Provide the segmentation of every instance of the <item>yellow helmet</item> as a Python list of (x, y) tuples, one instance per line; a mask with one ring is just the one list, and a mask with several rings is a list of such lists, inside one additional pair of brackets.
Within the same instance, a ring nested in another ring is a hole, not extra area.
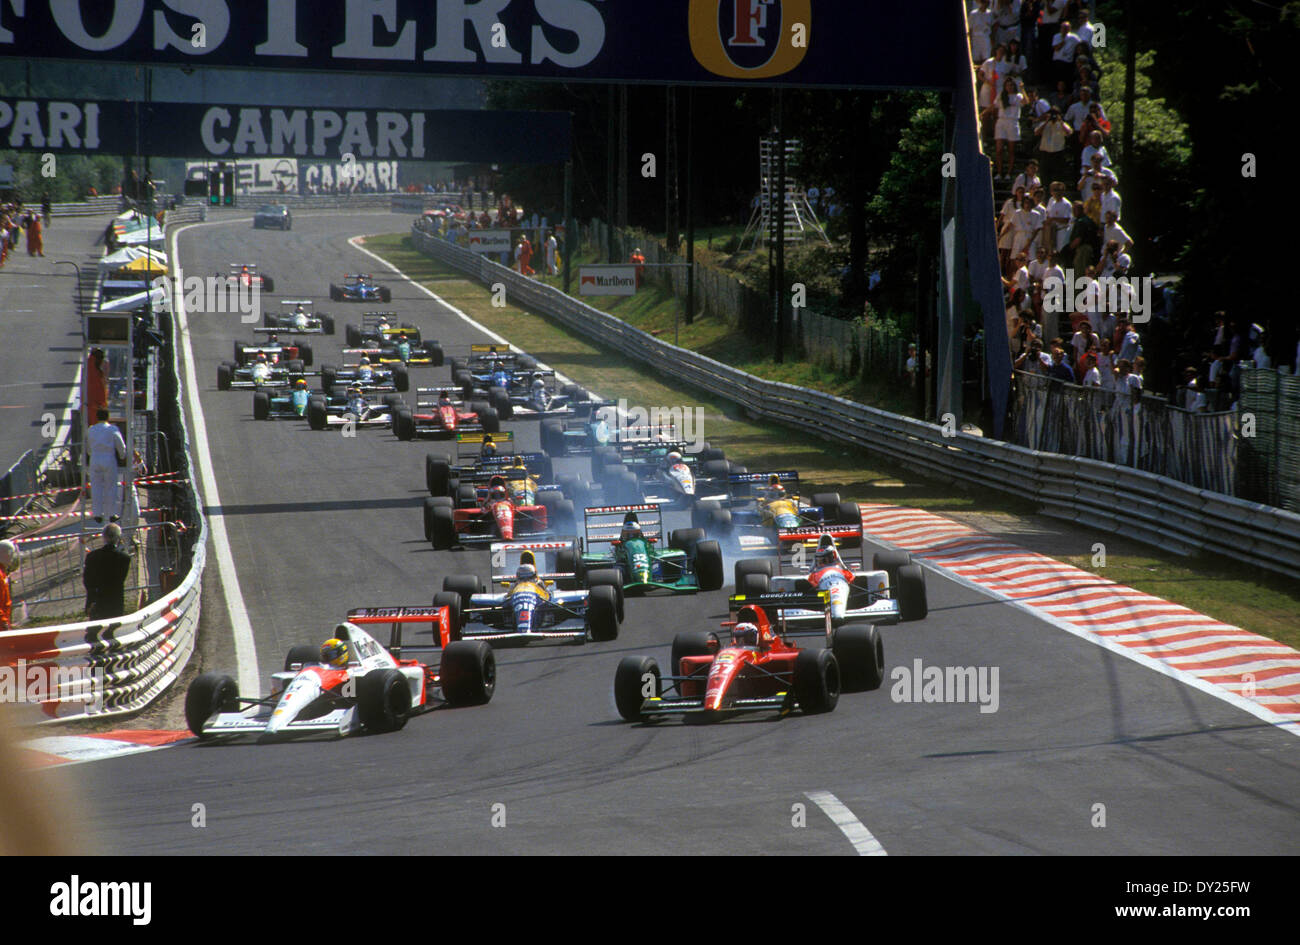
[(346, 641), (336, 638), (330, 638), (321, 645), (321, 662), (340, 668), (346, 666), (349, 660), (349, 651)]

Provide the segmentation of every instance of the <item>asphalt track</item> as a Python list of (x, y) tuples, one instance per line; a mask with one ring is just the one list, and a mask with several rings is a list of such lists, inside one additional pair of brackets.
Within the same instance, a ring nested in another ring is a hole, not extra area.
[[(726, 592), (631, 601), (617, 642), (500, 653), (497, 695), (487, 707), (435, 711), (392, 735), (276, 745), (187, 743), (171, 749), (31, 775), (71, 781), (86, 803), (71, 825), (90, 850), (144, 854), (315, 853), (854, 854), (855, 844), (809, 796), (838, 798), (890, 854), (1276, 854), (1300, 852), (1300, 740), (1201, 692), (1134, 664), (933, 572), (928, 574), (930, 615), (925, 622), (884, 628), (887, 666), (997, 666), (1000, 683), (998, 712), (982, 713), (976, 704), (894, 702), (888, 689), (844, 696), (829, 716), (746, 717), (714, 726), (631, 726), (619, 722), (611, 692), (613, 669), (622, 655), (645, 652), (666, 663), (670, 638), (680, 628), (706, 628), (724, 616)], [(487, 570), (485, 552), (433, 552), (422, 539), (423, 455), (438, 445), (399, 442), (388, 431), (312, 432), (301, 422), (255, 422), (248, 392), (216, 392), (214, 373), (242, 331), (236, 315), (190, 314), (191, 337), (221, 507), (208, 509), (226, 525), (264, 680), (294, 644), (320, 642), (349, 607), (427, 602), (445, 574)], [(404, 216), (302, 213), (291, 232), (254, 231), (246, 221), (191, 228), (179, 238), (186, 273), (215, 272), (233, 260), (253, 259), (275, 278), (279, 297), (311, 297), (338, 316), (340, 335), (315, 344), (316, 361), (336, 360), (344, 322), (363, 307), (328, 303), (327, 284), (345, 272), (379, 268), (346, 242), (354, 234), (400, 231)], [(415, 287), (393, 278), (394, 309), (451, 348), (483, 338)], [(203, 633), (222, 654), (205, 671), (237, 668), (216, 568), (205, 577)], [(536, 447), (536, 426), (512, 424), (525, 447)], [(447, 377), (445, 368), (412, 372), (420, 385)], [(195, 804), (204, 804), (206, 827), (192, 826)]]

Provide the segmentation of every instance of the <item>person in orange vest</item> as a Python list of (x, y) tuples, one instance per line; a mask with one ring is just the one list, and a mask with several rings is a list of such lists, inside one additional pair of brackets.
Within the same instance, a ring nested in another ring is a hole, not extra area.
[(534, 275), (536, 271), (531, 268), (530, 263), (533, 250), (531, 242), (526, 234), (522, 239), (519, 256), (520, 268), (520, 273), (526, 276)]
[(86, 403), (82, 405), (82, 412), (88, 426), (94, 425), (98, 409), (108, 407), (108, 366), (103, 348), (96, 347), (91, 349), (86, 366)]
[(635, 248), (632, 253), (629, 261), (636, 266), (636, 282), (637, 288), (640, 288), (643, 280), (645, 263), (645, 258), (640, 248)]

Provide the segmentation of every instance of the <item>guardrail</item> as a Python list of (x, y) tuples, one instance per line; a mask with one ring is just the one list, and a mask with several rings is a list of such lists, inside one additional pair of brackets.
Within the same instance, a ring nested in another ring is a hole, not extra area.
[(118, 195), (105, 195), (87, 198), (83, 201), (58, 203), (51, 203), (51, 217), (88, 216), (119, 212), (122, 205), (122, 197)]
[(1116, 464), (1045, 453), (957, 431), (947, 436), (941, 427), (820, 392), (756, 377), (699, 354), (664, 342), (580, 301), (477, 254), (427, 234), (412, 225), (412, 242), (420, 251), (486, 285), (503, 283), (511, 302), (538, 311), (629, 357), (654, 365), (657, 372), (735, 402), (754, 417), (769, 418), (819, 437), (856, 444), (927, 477), (961, 482), (1018, 496), (1051, 517), (1114, 530), (1120, 535), (1184, 554), (1202, 550), (1293, 577), (1300, 577), (1300, 515), (1205, 490)]

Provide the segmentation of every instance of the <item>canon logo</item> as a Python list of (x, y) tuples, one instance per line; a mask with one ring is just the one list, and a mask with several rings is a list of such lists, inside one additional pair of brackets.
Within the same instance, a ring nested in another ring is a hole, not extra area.
[[(302, 3), (290, 0), (98, 0), (89, 23), (80, 0), (51, 0), (40, 24), (30, 24), (39, 5), (13, 0), (0, 0), (0, 47), (34, 48), (23, 27), (36, 31), (51, 26), (68, 43), (85, 52), (110, 54), (126, 46), (181, 53), (199, 62), (206, 57), (222, 59), (224, 46), (243, 46), (256, 26), (254, 58), (360, 60), (456, 63), (529, 64), (553, 63), (564, 68), (581, 68), (592, 62), (605, 46), (606, 28), (600, 8), (607, 0), (428, 0), (416, 6), (418, 16), (398, 19), (398, 0), (339, 0), (335, 3)], [(309, 49), (301, 40), (322, 35), (342, 36), (327, 49)], [(503, 14), (516, 28), (508, 36)], [(467, 41), (467, 25), (476, 42)], [(526, 36), (518, 26), (528, 21)], [(320, 18), (330, 19), (321, 30)]]

